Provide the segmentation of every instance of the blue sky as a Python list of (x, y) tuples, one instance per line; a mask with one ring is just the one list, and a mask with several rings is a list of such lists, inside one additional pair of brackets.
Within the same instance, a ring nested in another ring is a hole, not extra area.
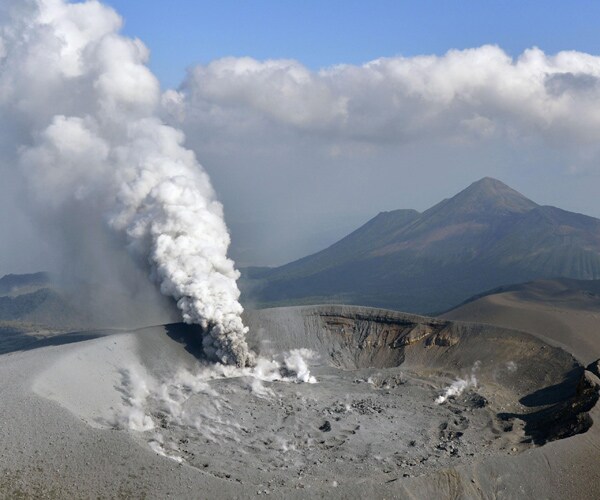
[[(124, 36), (138, 37), (152, 50), (151, 67), (166, 89), (180, 86), (188, 68), (193, 69), (180, 92), (166, 92), (156, 110), (165, 123), (184, 132), (185, 146), (193, 151), (208, 174), (223, 207), (232, 238), (231, 255), (240, 266), (281, 264), (319, 250), (335, 242), (381, 211), (403, 208), (426, 209), (484, 176), (496, 177), (538, 203), (600, 217), (600, 31), (600, 1), (392, 1), (176, 0), (165, 1), (104, 0), (125, 18)], [(114, 19), (103, 9), (61, 9), (61, 2), (42, 3), (56, 15), (53, 35), (65, 43), (69, 29), (77, 50), (82, 42), (95, 50), (54, 52), (60, 43), (36, 49), (37, 37), (24, 36), (36, 58), (47, 47), (50, 57), (41, 60), (72, 65), (74, 56), (93, 58), (80, 68), (96, 72), (94, 57), (112, 46), (99, 43)], [(53, 72), (35, 72), (16, 86), (11, 73), (2, 73), (7, 88), (23, 94), (39, 114), (87, 113), (89, 103), (71, 104), (78, 99), (57, 87), (55, 100), (42, 77), (52, 78)], [(2, 173), (0, 228), (28, 227), (26, 222), (14, 222), (12, 210), (21, 176), (15, 170), (13, 183)], [(138, 79), (130, 77), (131, 67), (124, 67), (123, 79), (109, 72), (111, 87), (125, 87), (124, 96), (133, 96)], [(29, 246), (14, 238), (17, 246), (4, 252), (22, 269), (26, 263), (15, 249)], [(20, 140), (7, 133), (1, 145), (11, 150)], [(20, 44), (20, 30), (7, 30), (7, 40)], [(93, 79), (91, 74), (68, 83), (85, 86)], [(71, 21), (83, 11), (92, 13), (80, 24)], [(30, 2), (0, 0), (0, 5), (24, 5)], [(381, 57), (389, 57), (375, 64), (358, 66)], [(4, 170), (13, 172), (9, 155)], [(58, 73), (70, 77), (73, 66)], [(136, 55), (123, 50), (123, 60)], [(325, 72), (314, 71), (346, 63)], [(154, 91), (140, 98), (155, 99)], [(508, 56), (523, 56), (515, 63)], [(150, 83), (140, 91), (155, 89)], [(88, 91), (76, 91), (81, 99)], [(32, 142), (28, 134), (22, 144)]]
[(258, 0), (246, 1), (223, 0), (215, 1), (181, 0), (146, 2), (127, 0), (107, 0), (125, 19), (125, 34), (142, 38), (152, 51), (151, 66), (164, 86), (175, 87), (180, 83), (188, 66), (226, 56), (251, 56), (258, 59), (277, 58), (293, 58), (314, 69), (341, 63), (358, 64), (383, 56), (430, 54), (444, 54), (448, 49), (476, 47), (486, 43), (497, 44), (513, 56), (532, 46), (537, 46), (548, 53), (572, 49), (595, 54), (600, 53), (598, 30), (600, 19), (600, 2), (590, 1), (439, 1), (423, 0), (410, 2), (394, 1), (317, 0), (291, 1)]

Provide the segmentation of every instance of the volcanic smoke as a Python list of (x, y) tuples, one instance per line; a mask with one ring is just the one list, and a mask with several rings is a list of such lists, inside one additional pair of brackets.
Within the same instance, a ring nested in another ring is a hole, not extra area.
[(149, 265), (151, 278), (159, 285), (162, 293), (174, 298), (185, 322), (200, 325), (207, 333), (203, 341), (206, 354), (215, 361), (242, 366), (252, 364), (254, 356), (247, 347), (237, 284), (239, 274), (226, 254), (230, 241), (222, 210), (208, 177), (192, 152), (183, 146), (183, 133), (164, 124), (158, 116), (161, 98), (159, 83), (147, 67), (148, 51), (141, 42), (119, 35), (122, 20), (113, 10), (93, 0), (71, 4), (61, 0), (5, 1), (0, 9), (0, 104), (3, 125), (12, 124), (16, 145), (13, 154), (33, 203), (60, 225), (62, 215), (85, 208), (123, 240), (134, 257)]

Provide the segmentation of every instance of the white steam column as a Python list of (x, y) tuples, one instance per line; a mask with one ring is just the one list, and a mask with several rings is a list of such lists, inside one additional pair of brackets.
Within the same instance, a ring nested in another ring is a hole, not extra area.
[(46, 212), (60, 214), (84, 205), (119, 234), (132, 253), (149, 264), (152, 278), (160, 287), (162, 293), (175, 299), (185, 322), (201, 325), (207, 333), (204, 340), (205, 352), (211, 359), (224, 363), (245, 366), (253, 363), (253, 356), (247, 347), (236, 280), (239, 276), (227, 254), (230, 239), (223, 217), (222, 207), (217, 200), (209, 179), (191, 151), (184, 148), (182, 132), (164, 124), (158, 117), (161, 97), (159, 83), (146, 66), (148, 51), (141, 42), (120, 36), (121, 19), (113, 10), (95, 1), (72, 4), (59, 0), (9, 1), (0, 8), (0, 111), (7, 123), (15, 123), (23, 142), (15, 145), (17, 163), (25, 177), (31, 198)]

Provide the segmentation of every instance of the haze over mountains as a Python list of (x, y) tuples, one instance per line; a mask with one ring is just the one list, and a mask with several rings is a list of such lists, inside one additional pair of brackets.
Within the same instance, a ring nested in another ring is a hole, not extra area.
[(0, 333), (3, 327), (20, 330), (24, 327), (38, 329), (49, 329), (53, 331), (64, 331), (76, 329), (128, 327), (149, 324), (156, 324), (179, 320), (180, 316), (174, 308), (174, 304), (165, 299), (164, 303), (154, 301), (152, 297), (142, 290), (131, 289), (128, 294), (118, 287), (106, 287), (92, 281), (64, 282), (59, 276), (43, 272), (28, 274), (9, 274), (0, 278)]
[(496, 179), (484, 177), (453, 197), (445, 200), (422, 213), (412, 210), (398, 210), (381, 213), (349, 235), (325, 250), (277, 268), (250, 268), (245, 271), (243, 286), (246, 302), (264, 307), (288, 304), (331, 303), (359, 304), (422, 313), (440, 312), (455, 306), (473, 295), (498, 286), (543, 278), (566, 277), (580, 279), (600, 279), (600, 220), (549, 206), (540, 206)]
[[(455, 307), (473, 296), (500, 286), (540, 279), (563, 277), (587, 280), (600, 278), (600, 220), (548, 206), (540, 206), (498, 180), (485, 177), (454, 196), (421, 213), (414, 210), (398, 210), (380, 213), (360, 228), (325, 250), (277, 268), (250, 268), (245, 270), (241, 282), (245, 303), (252, 308), (296, 304), (338, 303), (364, 305), (420, 313), (438, 313)], [(56, 288), (46, 273), (29, 275), (8, 275), (0, 280), (0, 321), (26, 321), (37, 324), (60, 326), (80, 326), (99, 323), (80, 308), (74, 307), (74, 295), (97, 302), (99, 294), (78, 290), (77, 294)], [(110, 326), (125, 313), (104, 298), (111, 315)]]

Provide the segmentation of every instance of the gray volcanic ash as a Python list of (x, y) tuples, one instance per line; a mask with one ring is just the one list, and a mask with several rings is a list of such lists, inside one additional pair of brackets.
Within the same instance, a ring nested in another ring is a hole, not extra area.
[[(105, 448), (78, 448), (69, 444), (65, 453), (58, 453), (60, 429), (52, 431), (40, 457), (62, 457), (60, 466), (66, 476), (52, 481), (66, 497), (74, 474), (84, 496), (98, 491), (98, 476), (111, 479), (100, 487), (110, 497), (118, 481), (133, 485), (152, 485), (148, 497), (186, 496), (200, 488), (209, 496), (231, 497), (268, 492), (280, 497), (403, 497), (437, 498), (447, 496), (448, 475), (464, 497), (478, 498), (501, 487), (506, 496), (553, 496), (555, 489), (571, 497), (597, 489), (590, 454), (599, 438), (591, 417), (597, 418), (598, 381), (569, 354), (527, 334), (483, 325), (472, 325), (367, 308), (321, 306), (246, 312), (250, 346), (261, 355), (254, 369), (203, 363), (196, 355), (202, 344), (193, 327), (179, 324), (122, 333), (80, 343), (3, 357), (0, 372), (13, 385), (23, 385), (9, 372), (15, 361), (27, 367), (29, 388), (11, 396), (24, 403), (5, 410), (5, 422), (17, 430), (27, 426), (51, 428), (58, 410), (65, 425), (74, 425), (86, 439), (103, 439)], [(569, 470), (576, 464), (581, 480), (574, 484), (558, 473), (547, 479), (547, 467), (559, 470), (564, 455), (570, 456)], [(128, 442), (127, 466), (101, 458), (108, 456)], [(307, 348), (319, 355), (306, 366), (296, 362)], [(28, 412), (28, 398), (44, 408), (44, 412)], [(95, 465), (88, 473), (75, 465), (87, 460)], [(24, 453), (17, 464), (26, 470), (31, 459)], [(41, 478), (48, 469), (43, 463), (31, 476)], [(270, 352), (290, 353), (268, 362)], [(138, 479), (122, 479), (133, 470)], [(509, 485), (500, 478), (516, 477)], [(441, 396), (448, 396), (441, 405), (435, 402)], [(21, 446), (10, 441), (8, 448)]]

